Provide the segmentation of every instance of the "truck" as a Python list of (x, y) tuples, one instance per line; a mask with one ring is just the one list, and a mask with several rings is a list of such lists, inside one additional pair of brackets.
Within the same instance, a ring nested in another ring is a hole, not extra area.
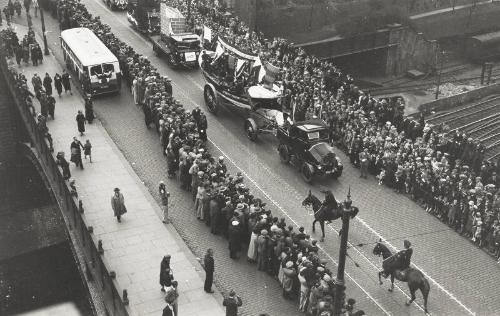
[(128, 8), (128, 1), (126, 0), (104, 0), (104, 1), (108, 7), (112, 10), (124, 10)]
[(182, 13), (178, 9), (167, 6), (166, 3), (160, 3), (160, 30), (159, 34), (153, 34), (148, 36), (153, 44), (153, 51), (159, 56), (165, 56), (169, 64), (173, 67), (185, 66), (194, 68), (198, 67), (198, 59), (200, 52), (200, 37), (187, 29), (186, 20)]
[(158, 34), (160, 31), (160, 0), (129, 0), (127, 6), (127, 18), (133, 28), (137, 29), (140, 33), (148, 35), (154, 34)]

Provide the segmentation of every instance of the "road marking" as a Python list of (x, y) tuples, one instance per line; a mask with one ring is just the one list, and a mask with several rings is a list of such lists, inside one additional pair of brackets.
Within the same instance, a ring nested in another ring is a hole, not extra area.
[[(426, 273), (423, 269), (417, 266), (416, 264), (412, 263), (413, 266), (417, 269), (441, 290), (453, 300), (458, 304), (471, 315), (475, 315), (475, 313), (468, 307), (458, 299), (450, 292)], [(396, 250), (398, 249), (391, 244), (382, 236), (377, 232), (370, 226), (361, 218), (360, 217), (356, 217), (359, 222), (379, 238), (386, 244), (390, 246), (392, 249)]]
[[(207, 139), (239, 170), (274, 204), (298, 227), (300, 226), (287, 214), (279, 204), (275, 201), (242, 169), (213, 141), (209, 138)], [(413, 266), (419, 270), (433, 283), (448, 296), (471, 315), (475, 315), (475, 313), (463, 303), (459, 300), (449, 291), (431, 277), (422, 269), (412, 262)], [(398, 250), (393, 245), (386, 241), (387, 240), (359, 217), (356, 215), (356, 219), (364, 226), (379, 238), (381, 239), (393, 249)], [(120, 17), (113, 12), (106, 6), (105, 6), (98, 0), (94, 0), (94, 2), (103, 8), (116, 18), (116, 21), (129, 29), (129, 25), (121, 21)], [(346, 272), (346, 275), (366, 294), (372, 299), (376, 305), (388, 315), (390, 314), (364, 289)], [(202, 91), (203, 89), (192, 77), (182, 74), (182, 76), (186, 78)], [(373, 266), (378, 270), (377, 266), (372, 261), (359, 251), (356, 247), (352, 247)], [(132, 33), (138, 38), (149, 46), (151, 46), (149, 41), (148, 41), (134, 31)], [(183, 92), (182, 93), (193, 105), (199, 105)], [(320, 247), (323, 252), (336, 264), (336, 262), (325, 250)], [(395, 286), (408, 298), (410, 297), (397, 285)], [(178, 90), (183, 91), (183, 89), (172, 81), (173, 86), (177, 86)], [(417, 303), (415, 304), (419, 309), (423, 310), (421, 306)], [(327, 225), (332, 229), (336, 231), (331, 225)]]

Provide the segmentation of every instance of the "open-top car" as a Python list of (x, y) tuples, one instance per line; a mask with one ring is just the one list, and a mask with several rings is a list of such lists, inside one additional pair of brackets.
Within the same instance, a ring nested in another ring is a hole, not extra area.
[(343, 170), (343, 166), (340, 160), (336, 155), (332, 146), (328, 144), (329, 134), (328, 128), (323, 121), (315, 119), (301, 122), (295, 122), (293, 125), (286, 123), (278, 127), (277, 134), (279, 141), (278, 152), (283, 163), (290, 163), (300, 169), (303, 179), (308, 183), (312, 181), (315, 176), (321, 176), (328, 175), (337, 178), (341, 176)]

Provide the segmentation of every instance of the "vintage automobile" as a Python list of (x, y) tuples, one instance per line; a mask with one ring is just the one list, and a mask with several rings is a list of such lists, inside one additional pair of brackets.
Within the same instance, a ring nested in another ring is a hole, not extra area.
[(309, 184), (315, 176), (323, 176), (327, 175), (336, 178), (340, 177), (343, 170), (343, 166), (340, 160), (335, 154), (334, 150), (328, 143), (329, 133), (328, 128), (322, 120), (315, 119), (301, 122), (296, 122), (292, 125), (286, 123), (278, 127), (277, 132), (277, 136), (279, 140), (278, 152), (283, 163), (290, 163), (299, 168), (303, 179)]
[[(259, 134), (270, 133), (275, 133), (282, 110), (281, 101), (283, 88), (280, 82), (273, 79), (279, 69), (267, 63), (262, 63), (259, 56), (244, 52), (219, 36), (216, 41), (217, 47), (216, 51), (202, 50), (199, 59), (199, 65), (206, 82), (204, 89), (204, 100), (209, 112), (216, 114), (220, 106), (225, 103), (245, 111), (244, 131), (251, 141), (256, 141)], [(224, 76), (220, 75), (223, 68)]]
[(106, 5), (112, 9), (113, 10), (123, 10), (127, 9), (128, 3), (128, 1), (126, 0), (105, 0)]

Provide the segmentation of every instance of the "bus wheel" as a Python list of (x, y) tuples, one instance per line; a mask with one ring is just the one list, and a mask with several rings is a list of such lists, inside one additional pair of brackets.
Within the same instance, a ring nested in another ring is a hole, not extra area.
[(207, 107), (211, 113), (216, 114), (217, 112), (218, 104), (216, 94), (210, 85), (206, 85), (204, 89), (204, 97), (205, 103)]
[(249, 118), (245, 120), (244, 127), (247, 137), (253, 142), (257, 140), (258, 134), (257, 126), (255, 122), (252, 118)]

